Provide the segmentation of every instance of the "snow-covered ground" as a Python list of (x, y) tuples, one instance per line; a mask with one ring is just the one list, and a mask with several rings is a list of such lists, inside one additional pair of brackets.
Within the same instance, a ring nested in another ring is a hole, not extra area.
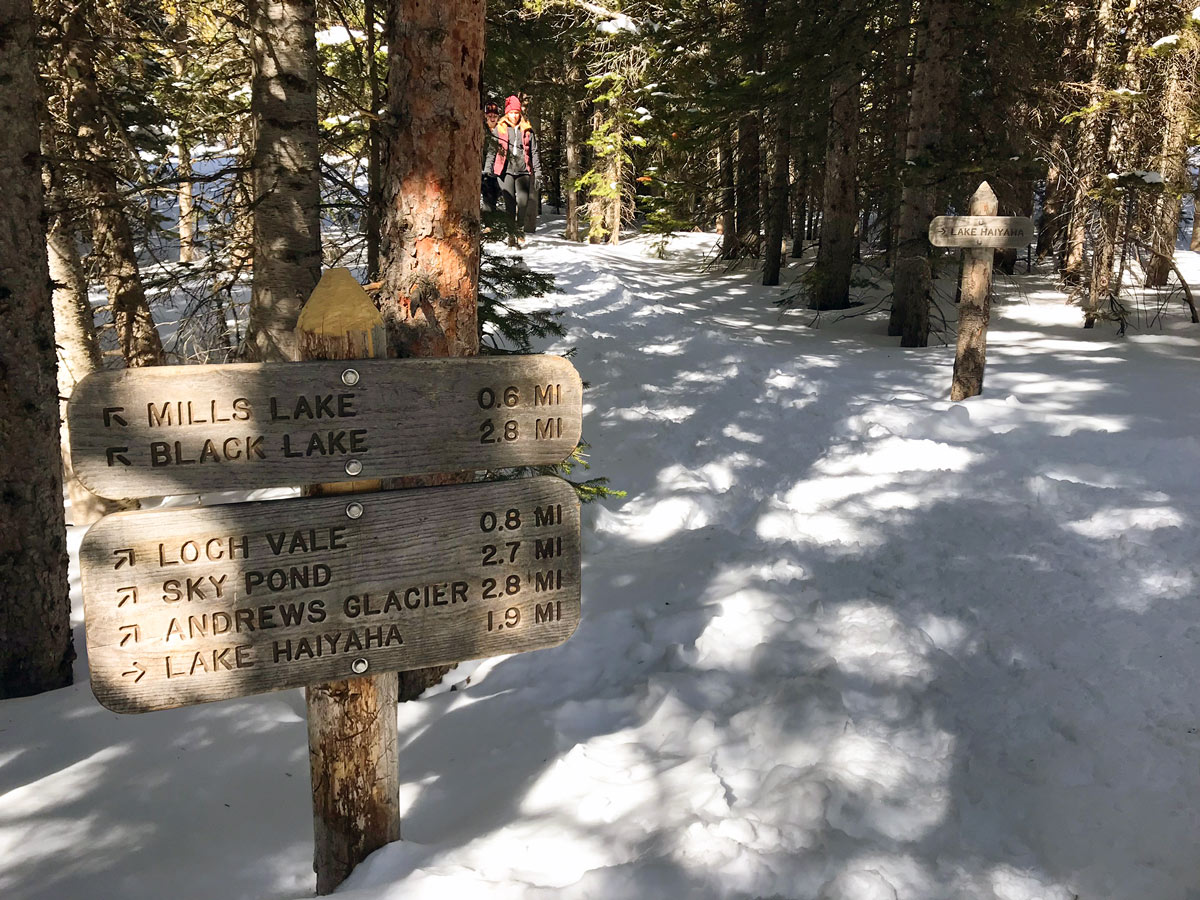
[[(585, 508), (583, 624), (562, 648), (484, 662), (464, 686), (400, 708), (403, 841), (377, 852), (340, 891), (354, 900), (725, 898), (808, 900), (1194, 900), (1200, 896), (1200, 614), (1197, 610), (1200, 431), (1200, 330), (1173, 306), (1163, 324), (1119, 339), (1109, 325), (1083, 332), (1079, 313), (1038, 274), (999, 282), (984, 397), (949, 403), (951, 349), (899, 350), (879, 314), (848, 319), (777, 310), (751, 273), (699, 272), (711, 235), (676, 238), (670, 260), (651, 259), (641, 238), (617, 249), (576, 246), (538, 235), (525, 253), (531, 266), (557, 274), (569, 337), (586, 382), (585, 434), (595, 468), (629, 496)], [(80, 614), (76, 687), (0, 705), (0, 896), (13, 899), (302, 898), (311, 894), (309, 789), (302, 694), (294, 691), (126, 718), (106, 711), (90, 696)], [(1180, 263), (1200, 282), (1200, 259), (1181, 250)]]

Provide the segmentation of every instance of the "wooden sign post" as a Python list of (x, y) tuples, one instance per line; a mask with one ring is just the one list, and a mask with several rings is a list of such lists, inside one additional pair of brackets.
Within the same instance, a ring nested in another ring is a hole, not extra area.
[[(314, 830), (314, 867), (319, 895), (331, 893), (368, 854), (400, 838), (397, 703), (399, 681), (392, 673), (368, 674), (361, 675), (306, 687), (306, 701)], [(301, 359), (352, 359), (387, 356), (386, 331), (381, 315), (346, 269), (327, 270), (303, 308), (297, 324), (297, 344)], [(305, 490), (306, 495), (341, 494), (380, 489), (380, 480), (315, 484)]]
[(99, 702), (118, 712), (142, 712), (301, 686), (306, 690), (318, 894), (330, 893), (372, 851), (399, 838), (397, 672), (555, 646), (570, 637), (581, 618), (579, 499), (570, 483), (548, 476), (385, 491), (385, 479), (453, 468), (473, 469), (560, 462), (574, 450), (581, 430), (581, 383), (571, 364), (560, 358), (385, 360), (384, 320), (348, 270), (326, 271), (298, 319), (299, 362), (272, 365), (188, 366), (103, 374), (82, 383), (72, 402), (72, 450), (90, 485), (106, 496), (144, 496), (184, 491), (303, 484), (305, 499), (122, 513), (103, 519), (85, 535), (80, 554), (91, 682)]
[(951, 393), (951, 400), (958, 401), (981, 394), (986, 358), (986, 332), (990, 317), (990, 291), (995, 248), (1025, 247), (1033, 238), (1033, 222), (1026, 217), (998, 217), (998, 200), (987, 182), (983, 182), (970, 199), (969, 216), (944, 216), (935, 218), (930, 225), (929, 238), (934, 246), (964, 248), (959, 309), (958, 334)]

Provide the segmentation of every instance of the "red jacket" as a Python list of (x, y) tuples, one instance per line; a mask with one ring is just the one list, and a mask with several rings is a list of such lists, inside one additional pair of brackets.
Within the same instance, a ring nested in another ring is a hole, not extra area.
[(506, 120), (501, 120), (493, 134), (496, 138), (494, 154), (490, 170), (495, 176), (504, 176), (509, 148), (509, 136), (510, 128), (521, 130), (526, 169), (534, 178), (540, 177), (540, 159), (534, 142), (532, 130), (524, 120), (518, 126), (511, 126)]

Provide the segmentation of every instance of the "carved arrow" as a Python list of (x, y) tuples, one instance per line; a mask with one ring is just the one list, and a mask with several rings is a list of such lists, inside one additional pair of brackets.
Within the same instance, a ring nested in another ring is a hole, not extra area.
[(118, 608), (123, 607), (126, 603), (131, 601), (136, 605), (138, 598), (137, 586), (118, 587), (118, 591), (122, 593), (118, 602)]
[(114, 554), (118, 559), (114, 569), (119, 569), (126, 564), (133, 565), (135, 561), (134, 552), (133, 548), (126, 548), (113, 551)]
[(122, 635), (119, 646), (123, 646), (131, 639), (136, 643), (140, 641), (140, 627), (136, 624), (120, 626), (119, 631), (126, 632)]
[(130, 461), (123, 453), (128, 451), (129, 447), (124, 446), (106, 448), (108, 466), (113, 466), (116, 460), (127, 466), (133, 465)]
[(106, 427), (110, 426), (112, 421), (116, 421), (120, 426), (127, 426), (127, 422), (119, 413), (124, 411), (124, 407), (119, 406), (115, 407), (107, 407), (103, 409), (104, 423)]
[(122, 677), (127, 677), (135, 674), (134, 682), (135, 684), (139, 682), (146, 673), (146, 669), (142, 668), (139, 663), (135, 661), (132, 664), (133, 668), (122, 673)]

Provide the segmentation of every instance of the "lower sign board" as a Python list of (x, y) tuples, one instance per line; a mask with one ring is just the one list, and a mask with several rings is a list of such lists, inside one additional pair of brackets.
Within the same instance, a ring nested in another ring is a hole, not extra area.
[(550, 356), (511, 356), (486, 358), (325, 361), (137, 368), (91, 374), (76, 387), (68, 411), (74, 473), (93, 493), (118, 498), (280, 486), (555, 463), (570, 456), (581, 433), (582, 386), (579, 375), (565, 358)]
[(87, 532), (80, 551), (89, 664), (94, 695), (107, 707), (122, 714), (157, 710), (352, 677), (552, 647), (568, 639), (580, 621), (580, 505), (570, 483), (544, 476), (459, 486), (121, 514), (105, 517)]
[(1023, 248), (1034, 240), (1034, 226), (1031, 218), (992, 216), (939, 216), (931, 222), (929, 233), (930, 243), (939, 247), (991, 248)]

